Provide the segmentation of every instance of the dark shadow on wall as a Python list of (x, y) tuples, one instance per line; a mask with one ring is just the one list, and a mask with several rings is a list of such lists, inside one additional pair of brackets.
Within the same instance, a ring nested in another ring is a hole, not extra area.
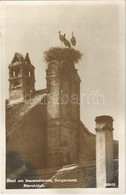
[(19, 189), (23, 188), (24, 182), (25, 184), (25, 179), (37, 178), (37, 173), (33, 166), (27, 161), (21, 159), (19, 154), (17, 152), (13, 151), (8, 151), (6, 155), (6, 188), (9, 189)]

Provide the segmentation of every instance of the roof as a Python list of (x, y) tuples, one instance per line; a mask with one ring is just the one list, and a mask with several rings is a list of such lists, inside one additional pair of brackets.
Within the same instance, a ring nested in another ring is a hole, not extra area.
[[(23, 170), (26, 170), (17, 178), (22, 179), (26, 180), (25, 181), (25, 184), (30, 186), (29, 187), (29, 189), (40, 188), (96, 188), (96, 165), (95, 161), (91, 161), (81, 164), (74, 164), (65, 166), (58, 168), (47, 169), (43, 169), (31, 171), (27, 169), (24, 169), (24, 164), (23, 166)], [(116, 158), (114, 161), (114, 179), (112, 182), (116, 184), (115, 187), (118, 187), (118, 161)], [(15, 187), (16, 188), (24, 188), (23, 185), (24, 184), (19, 184), (17, 183)], [(8, 188), (12, 188), (11, 184), (8, 184)], [(30, 187), (31, 184), (32, 187)]]
[(16, 66), (21, 64), (25, 64), (30, 65), (34, 67), (31, 63), (29, 56), (29, 55), (30, 54), (26, 53), (25, 57), (21, 54), (17, 52), (16, 52), (10, 64), (9, 63), (9, 67)]
[(87, 162), (80, 165), (75, 165), (77, 164), (65, 166), (62, 168), (58, 170), (56, 174), (54, 174), (52, 178), (54, 182), (46, 185), (49, 187), (58, 188), (87, 188), (96, 187), (96, 167), (95, 162), (89, 161), (91, 162)]
[[(96, 165), (95, 161), (88, 161), (90, 162), (86, 162), (80, 165), (75, 165), (77, 164), (65, 166), (59, 170), (58, 170), (56, 174), (53, 175), (53, 177), (50, 177), (53, 179), (53, 183), (49, 183), (48, 182), (47, 187), (52, 188), (96, 188)], [(116, 183), (116, 188), (118, 185), (118, 161), (116, 158), (114, 161), (114, 178), (113, 183)]]
[[(77, 164), (65, 166), (58, 170), (51, 178), (54, 182), (53, 183), (49, 183), (48, 182), (47, 187), (56, 188), (95, 188), (96, 186), (96, 165), (95, 161), (91, 161), (78, 165), (80, 164), (75, 165)], [(114, 177), (116, 181), (118, 177), (118, 160), (114, 160)]]
[(24, 58), (22, 54), (16, 52), (13, 59), (11, 63), (18, 62), (24, 62)]
[(17, 124), (23, 117), (33, 109), (34, 109), (34, 107), (40, 103), (42, 99), (45, 95), (46, 93), (46, 89), (42, 89), (44, 90), (39, 90), (35, 92), (34, 97), (30, 99), (28, 99), (24, 102), (19, 103), (18, 101), (16, 105), (16, 103), (11, 105), (7, 104), (6, 107), (6, 123), (7, 133), (13, 126), (13, 125)]

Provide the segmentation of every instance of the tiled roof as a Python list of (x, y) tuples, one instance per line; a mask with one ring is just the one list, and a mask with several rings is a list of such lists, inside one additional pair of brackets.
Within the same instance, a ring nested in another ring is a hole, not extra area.
[(35, 92), (34, 98), (32, 98), (24, 102), (11, 105), (7, 104), (6, 107), (6, 125), (7, 133), (13, 126), (13, 125), (17, 124), (25, 115), (26, 114), (30, 111), (32, 110), (30, 109), (34, 109), (35, 106), (40, 102), (41, 102), (41, 101), (44, 96), (46, 92), (46, 89), (42, 89), (44, 90), (39, 90)]
[(90, 187), (91, 188), (96, 187), (96, 167), (95, 162), (89, 162), (81, 165), (78, 165), (66, 166), (59, 170), (57, 172), (52, 178), (53, 179), (53, 183), (47, 185), (48, 187), (55, 188), (82, 188), (82, 187), (86, 188)]
[(66, 166), (59, 170), (57, 172), (52, 178), (54, 182), (47, 185), (48, 187), (55, 188), (87, 188), (96, 187), (96, 167), (95, 162), (88, 162), (81, 165), (78, 165)]
[[(95, 161), (90, 161), (82, 164), (75, 164), (64, 166), (60, 168), (44, 169), (37, 170), (31, 171), (27, 169), (17, 178), (22, 179), (23, 179), (25, 180), (25, 184), (28, 185), (34, 185), (35, 183), (36, 187), (32, 187), (32, 189), (35, 188), (39, 188), (37, 185), (41, 186), (42, 184), (42, 188), (96, 188), (96, 165)], [(112, 182), (116, 184), (115, 187), (118, 187), (118, 161), (116, 158), (114, 161), (114, 179)], [(19, 183), (15, 184), (15, 188), (23, 188), (23, 184), (17, 184)], [(13, 186), (9, 184), (8, 187), (9, 188), (14, 187), (14, 184)], [(34, 180), (38, 180), (38, 182), (34, 182)], [(28, 179), (29, 180), (26, 180), (24, 179)]]
[[(95, 161), (89, 161), (91, 162), (87, 162), (80, 165), (71, 165), (61, 168), (63, 169), (58, 170), (56, 174), (52, 175), (54, 176), (50, 178), (53, 179), (53, 183), (49, 183), (48, 182), (47, 187), (52, 188), (96, 188), (96, 165)], [(115, 187), (118, 187), (118, 161), (116, 158), (114, 161), (114, 178), (112, 182), (116, 184)]]

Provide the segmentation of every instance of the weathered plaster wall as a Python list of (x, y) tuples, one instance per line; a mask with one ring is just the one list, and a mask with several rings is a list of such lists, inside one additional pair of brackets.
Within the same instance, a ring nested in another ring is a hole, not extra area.
[(76, 95), (76, 96), (80, 97), (80, 90), (79, 86), (80, 84), (80, 80), (78, 76), (78, 74), (74, 66), (74, 62), (64, 61), (60, 60), (62, 61), (50, 61), (50, 63), (48, 63), (47, 76), (47, 91), (49, 96), (46, 98), (48, 98), (47, 103), (47, 124), (48, 122), (47, 129), (47, 166), (50, 167), (62, 166), (66, 164), (77, 163), (78, 161), (78, 151), (79, 145), (78, 140), (80, 113), (79, 106), (78, 102), (73, 102), (71, 101), (72, 95)]
[(96, 140), (94, 139), (96, 139), (95, 135), (89, 132), (83, 124), (81, 122), (79, 133), (80, 144), (79, 157), (79, 161), (80, 163), (90, 161), (94, 161), (96, 158), (96, 144), (95, 146)]
[[(25, 160), (30, 167), (37, 168), (41, 168), (46, 167), (46, 114), (45, 107), (40, 104), (39, 104), (30, 112), (16, 125), (8, 132), (7, 139), (7, 155), (9, 155), (14, 152), (19, 156), (20, 160)], [(11, 159), (10, 162), (11, 164)]]

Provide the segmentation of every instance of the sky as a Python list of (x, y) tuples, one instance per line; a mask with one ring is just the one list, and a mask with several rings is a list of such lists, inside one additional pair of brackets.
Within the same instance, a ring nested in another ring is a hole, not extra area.
[[(115, 3), (111, 4), (90, 1), (90, 3), (60, 2), (61, 3), (55, 2), (46, 3), (42, 2), (36, 3), (30, 2), (18, 4), (7, 4), (5, 10), (5, 61), (3, 66), (5, 70), (6, 98), (8, 98), (8, 66), (12, 60), (16, 51), (24, 55), (28, 52), (32, 63), (35, 67), (36, 89), (41, 89), (46, 87), (46, 71), (45, 73), (46, 65), (43, 58), (43, 52), (53, 46), (61, 46), (58, 36), (59, 29), (63, 35), (65, 32), (67, 39), (70, 40), (73, 31), (77, 41), (75, 49), (79, 50), (83, 55), (82, 59), (76, 66), (81, 79), (81, 88), (80, 95), (84, 98), (81, 104), (81, 119), (86, 126), (91, 132), (95, 133), (95, 117), (102, 115), (111, 115), (114, 119), (114, 138), (118, 139), (123, 127), (124, 119), (124, 74), (123, 57), (121, 53), (122, 49), (122, 40), (123, 32), (120, 23), (121, 18), (120, 13), (120, 5)], [(92, 94), (97, 94), (97, 101), (91, 99)]]

